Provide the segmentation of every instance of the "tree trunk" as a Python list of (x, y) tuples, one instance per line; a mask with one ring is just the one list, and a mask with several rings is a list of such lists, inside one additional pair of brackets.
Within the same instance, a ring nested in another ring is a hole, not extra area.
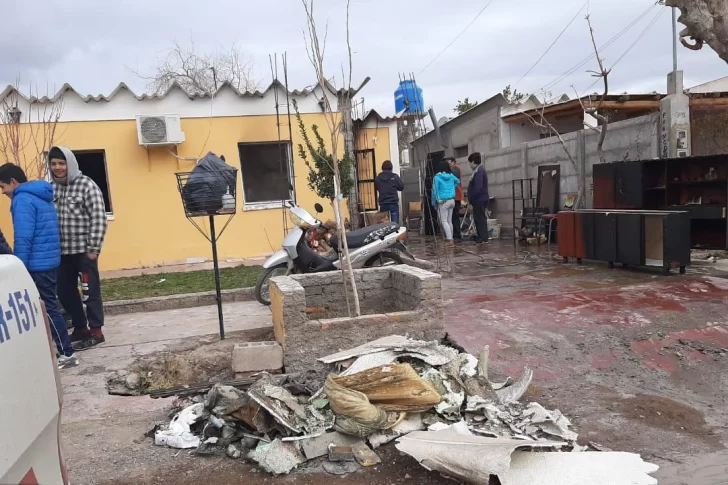
[[(703, 43), (707, 44), (728, 64), (728, 3), (724, 0), (667, 0), (665, 4), (669, 7), (677, 7), (681, 13), (679, 21), (687, 27), (680, 33), (681, 41), (686, 47), (696, 50), (701, 48)], [(697, 44), (691, 44), (684, 38), (692, 37)]]

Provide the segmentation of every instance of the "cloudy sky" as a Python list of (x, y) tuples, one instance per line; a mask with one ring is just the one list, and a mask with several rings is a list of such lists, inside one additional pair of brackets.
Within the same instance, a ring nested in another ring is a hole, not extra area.
[[(588, 8), (583, 0), (494, 0), (473, 23), (473, 19), (490, 0), (351, 0), (351, 32), (355, 82), (369, 76), (373, 79), (362, 93), (366, 109), (375, 108), (386, 115), (394, 112), (393, 97), (401, 73), (413, 73), (424, 91), (425, 103), (434, 106), (439, 117), (451, 115), (457, 99), (484, 100), (501, 91), (506, 84), (517, 85), (517, 90), (538, 93), (546, 88), (553, 93), (573, 93), (572, 84), (583, 94), (594, 82), (585, 71), (596, 66), (594, 59), (563, 77), (593, 52), (584, 15)], [(52, 92), (66, 81), (82, 93), (107, 94), (122, 80), (141, 93), (147, 83), (131, 72), (152, 73), (156, 62), (164, 57), (174, 39), (184, 43), (193, 37), (199, 51), (224, 50), (235, 42), (253, 62), (262, 86), (270, 82), (269, 53), (288, 52), (290, 86), (299, 88), (312, 84), (314, 74), (306, 56), (303, 32), (305, 20), (300, 0), (118, 0), (113, 2), (37, 0), (4, 0), (3, 27), (0, 31), (0, 85), (11, 83), (19, 76), (24, 89), (30, 83)], [(665, 92), (665, 74), (672, 69), (671, 20), (669, 8), (658, 6), (649, 10), (655, 0), (592, 0), (588, 6), (599, 45), (614, 41), (600, 53), (609, 67), (615, 66), (610, 77), (613, 92)], [(328, 20), (329, 29), (326, 54), (329, 75), (337, 74), (337, 84), (341, 86), (341, 65), (346, 61), (345, 0), (316, 0), (316, 12), (321, 30)], [(696, 53), (679, 46), (680, 65), (689, 86), (727, 75), (728, 67), (708, 47)], [(575, 20), (536, 68), (518, 82), (575, 16)], [(640, 20), (618, 38), (613, 38), (641, 16)], [(460, 38), (443, 51), (460, 34)]]

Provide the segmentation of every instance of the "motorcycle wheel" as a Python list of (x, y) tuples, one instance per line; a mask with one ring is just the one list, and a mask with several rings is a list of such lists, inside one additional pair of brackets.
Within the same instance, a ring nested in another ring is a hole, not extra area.
[(364, 267), (381, 267), (386, 266), (403, 264), (403, 260), (398, 254), (391, 252), (383, 252), (378, 254), (371, 257), (364, 265)]
[(262, 304), (268, 306), (271, 304), (270, 298), (269, 283), (270, 278), (280, 276), (284, 276), (289, 273), (287, 264), (281, 264), (264, 270), (258, 279), (255, 289), (255, 296), (257, 301)]

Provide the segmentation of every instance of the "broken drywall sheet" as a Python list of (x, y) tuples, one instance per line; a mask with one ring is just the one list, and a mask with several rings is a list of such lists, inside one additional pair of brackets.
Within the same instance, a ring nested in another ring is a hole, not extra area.
[(558, 485), (657, 485), (658, 480), (648, 475), (657, 471), (659, 466), (643, 461), (638, 454), (615, 452), (544, 453), (534, 453), (517, 451), (512, 454), (510, 468), (498, 476), (502, 485), (539, 485), (543, 484)]
[(445, 365), (458, 356), (457, 350), (440, 344), (436, 341), (419, 341), (400, 336), (389, 336), (371, 342), (355, 348), (347, 350), (319, 359), (321, 362), (329, 364), (339, 362), (353, 358), (358, 357), (354, 365), (357, 372), (351, 371), (343, 375), (347, 375), (394, 362), (398, 357), (408, 357), (420, 360), (432, 366), (438, 366)]
[(488, 485), (491, 475), (498, 476), (507, 472), (510, 467), (512, 452), (521, 447), (548, 448), (561, 447), (563, 443), (543, 441), (539, 442), (500, 438), (490, 438), (464, 435), (451, 428), (440, 432), (414, 432), (399, 439), (396, 445), (397, 449), (415, 458), (426, 469), (439, 472), (449, 477), (461, 480), (474, 485)]
[(409, 414), (407, 418), (392, 428), (384, 431), (380, 433), (376, 433), (368, 437), (368, 440), (373, 449), (375, 449), (400, 437), (415, 431), (420, 431), (424, 429), (422, 418), (420, 413)]
[(289, 473), (303, 463), (307, 461), (301, 452), (296, 442), (285, 443), (278, 439), (270, 443), (260, 443), (257, 448), (248, 454), (248, 458), (258, 463), (260, 467), (266, 471), (275, 475), (280, 475)]
[(522, 376), (510, 386), (499, 389), (495, 391), (497, 396), (503, 404), (508, 404), (517, 402), (526, 392), (533, 378), (533, 372), (530, 368), (526, 368)]

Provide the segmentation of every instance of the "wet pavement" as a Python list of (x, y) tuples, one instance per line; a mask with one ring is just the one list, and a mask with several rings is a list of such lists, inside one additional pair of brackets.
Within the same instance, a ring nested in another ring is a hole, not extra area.
[[(495, 241), (485, 247), (467, 243), (447, 251), (425, 238), (411, 240), (409, 244), (414, 253), (438, 264), (443, 273), (446, 328), (452, 338), (473, 354), (490, 345), (492, 368), (503, 374), (518, 376), (525, 365), (534, 368), (535, 378), (529, 396), (572, 415), (583, 441), (594, 441), (614, 449), (637, 452), (661, 465), (707, 467), (710, 475), (718, 475), (717, 466), (728, 476), (728, 460), (719, 451), (728, 440), (728, 417), (725, 412), (728, 383), (728, 283), (724, 273), (702, 266), (690, 267), (686, 275), (664, 275), (650, 268), (610, 268), (598, 263), (563, 263), (554, 246), (514, 246), (511, 241)], [(698, 471), (690, 484), (728, 483), (699, 478)]]
[[(728, 280), (720, 276), (728, 273), (692, 266), (686, 275), (664, 275), (652, 270), (614, 268), (595, 263), (563, 264), (552, 246), (514, 247), (511, 241), (498, 241), (482, 247), (468, 244), (446, 251), (423, 238), (412, 238), (408, 244), (415, 254), (436, 263), (443, 274), (446, 328), (452, 337), (473, 354), (489, 344), (491, 351), (491, 372), (496, 380), (506, 374), (518, 376), (526, 365), (534, 369), (535, 379), (525, 399), (537, 400), (549, 408), (558, 408), (572, 418), (583, 443), (594, 442), (616, 450), (636, 452), (663, 467), (658, 474), (665, 484), (715, 485), (728, 483), (728, 456), (723, 446), (728, 440), (728, 416), (725, 412), (728, 384)], [(217, 484), (240, 483), (323, 483), (331, 477), (305, 474), (273, 478), (226, 458), (200, 459), (183, 452), (153, 446), (143, 435), (155, 422), (167, 420), (173, 400), (153, 400), (146, 397), (126, 398), (105, 394), (105, 378), (109, 372), (126, 367), (138, 357), (211, 345), (217, 340), (214, 307), (174, 312), (160, 312), (110, 321), (109, 330), (114, 337), (105, 346), (81, 354), (82, 366), (64, 373), (65, 406), (62, 432), (73, 483), (202, 483)], [(394, 451), (382, 467), (347, 478), (349, 484), (423, 483), (437, 485), (451, 482), (424, 471), (418, 464)], [(231, 307), (230, 339), (218, 351), (222, 356), (247, 331), (241, 322), (250, 320), (269, 332), (263, 309), (247, 303)]]

